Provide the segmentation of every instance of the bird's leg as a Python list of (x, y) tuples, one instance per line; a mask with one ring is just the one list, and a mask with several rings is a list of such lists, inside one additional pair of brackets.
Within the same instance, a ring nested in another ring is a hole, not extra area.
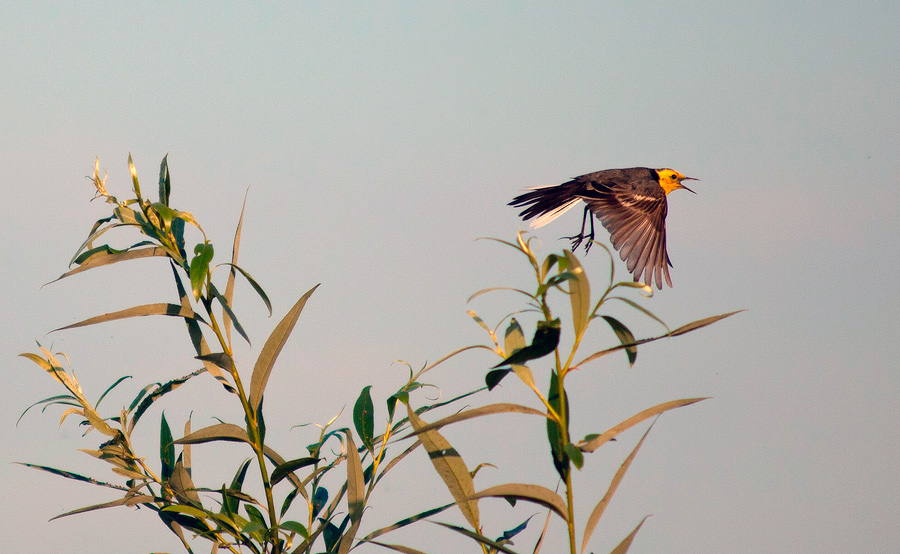
[[(585, 252), (587, 253), (591, 247), (594, 236), (594, 227), (593, 218), (591, 215), (589, 206), (586, 206), (584, 210), (581, 230), (578, 235), (563, 238), (568, 239), (572, 241), (572, 251), (575, 251), (587, 237), (588, 241), (586, 245)], [(591, 229), (589, 235), (585, 236), (584, 232), (587, 220), (590, 216)]]
[(595, 234), (594, 231), (594, 220), (593, 216), (586, 211), (586, 216), (590, 218), (590, 233), (587, 238), (587, 243), (585, 247), (585, 254), (588, 253), (593, 243)]

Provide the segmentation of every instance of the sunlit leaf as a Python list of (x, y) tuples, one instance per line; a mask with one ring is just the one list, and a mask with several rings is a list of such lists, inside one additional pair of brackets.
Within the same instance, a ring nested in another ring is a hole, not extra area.
[[(474, 484), (468, 469), (459, 454), (441, 434), (435, 430), (421, 432), (418, 437), (428, 453), (432, 463), (458, 505), (464, 517), (474, 529), (480, 529), (478, 504), (476, 500), (469, 499), (475, 494)], [(414, 429), (418, 430), (424, 428), (426, 423), (418, 417), (411, 407), (407, 406), (408, 417)]]
[(108, 265), (123, 261), (151, 257), (169, 257), (168, 251), (160, 247), (148, 247), (117, 253), (111, 253), (107, 254), (99, 253), (95, 254), (81, 263), (78, 267), (61, 275), (56, 279), (48, 283), (49, 284), (71, 276), (91, 269)]
[(309, 298), (319, 285), (318, 284), (304, 294), (278, 324), (264, 345), (256, 362), (251, 378), (250, 394), (249, 398), (250, 406), (254, 411), (260, 402), (273, 367), (276, 360), (294, 327), (305, 305)]
[(191, 310), (177, 304), (160, 303), (137, 306), (93, 317), (56, 329), (50, 332), (55, 332), (123, 319), (155, 315), (161, 315), (202, 320), (202, 318)]
[(507, 498), (513, 498), (519, 500), (523, 500), (541, 505), (552, 510), (566, 522), (568, 519), (565, 501), (556, 493), (546, 488), (536, 485), (512, 483), (495, 486), (474, 494), (471, 498), (478, 499), (486, 497)]
[(423, 422), (421, 426), (414, 426), (415, 430), (407, 435), (403, 439), (418, 435), (425, 432), (440, 428), (447, 425), (474, 418), (488, 415), (506, 413), (517, 413), (547, 417), (545, 412), (523, 405), (511, 403), (496, 403), (466, 410), (451, 415), (431, 423), (427, 424)]
[(200, 243), (195, 246), (194, 253), (195, 254), (190, 263), (189, 273), (192, 293), (195, 300), (199, 300), (201, 295), (201, 289), (206, 280), (209, 273), (209, 265), (213, 258), (214, 254), (214, 249), (212, 244), (208, 244)]
[(634, 530), (610, 553), (613, 554), (626, 554), (630, 547), (637, 533), (644, 523), (649, 516), (645, 516)]
[(582, 542), (582, 548), (581, 553), (584, 553), (591, 536), (606, 508), (609, 504), (624, 476), (653, 426), (652, 423), (635, 447), (617, 471), (606, 493), (591, 513), (586, 524)]
[(582, 452), (592, 452), (624, 431), (652, 417), (673, 409), (689, 405), (708, 399), (708, 397), (695, 398), (675, 400), (662, 403), (641, 412), (611, 428), (600, 435), (586, 442), (580, 442), (576, 445)]

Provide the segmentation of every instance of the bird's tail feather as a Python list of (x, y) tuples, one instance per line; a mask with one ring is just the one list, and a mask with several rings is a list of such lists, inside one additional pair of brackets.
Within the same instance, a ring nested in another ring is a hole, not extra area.
[(531, 188), (526, 192), (514, 198), (508, 205), (525, 208), (519, 215), (526, 221), (534, 219), (531, 223), (532, 228), (539, 228), (549, 223), (576, 205), (581, 200), (580, 193), (582, 187), (571, 182), (558, 185)]

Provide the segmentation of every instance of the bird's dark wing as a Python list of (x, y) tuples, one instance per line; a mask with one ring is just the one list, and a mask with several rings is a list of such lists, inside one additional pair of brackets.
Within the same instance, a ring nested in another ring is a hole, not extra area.
[(655, 273), (658, 288), (663, 288), (663, 277), (668, 285), (672, 286), (668, 268), (671, 264), (666, 249), (665, 219), (667, 214), (667, 206), (665, 192), (657, 183), (593, 182), (582, 196), (592, 211), (610, 233), (612, 243), (636, 281), (640, 281), (652, 285)]

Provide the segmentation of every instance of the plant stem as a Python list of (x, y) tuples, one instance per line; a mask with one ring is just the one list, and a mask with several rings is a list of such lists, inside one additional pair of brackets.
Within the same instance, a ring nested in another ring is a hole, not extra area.
[(211, 307), (211, 303), (203, 302), (210, 320), (212, 328), (223, 350), (231, 360), (230, 372), (234, 381), (248, 425), (251, 429), (252, 446), (256, 456), (259, 469), (265, 492), (270, 521), (270, 531), (273, 547), (272, 553), (277, 554), (281, 551), (278, 536), (278, 516), (274, 501), (271, 484), (265, 462), (264, 448), (255, 411), (251, 408), (236, 366), (233, 359), (232, 351), (222, 333)]

